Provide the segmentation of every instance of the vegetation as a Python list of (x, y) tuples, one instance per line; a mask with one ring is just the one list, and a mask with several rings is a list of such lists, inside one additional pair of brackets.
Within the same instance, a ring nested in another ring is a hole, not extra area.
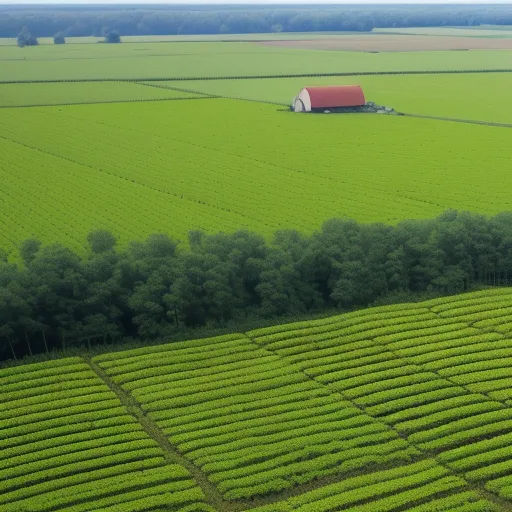
[(26, 26), (24, 26), (18, 34), (17, 37), (17, 43), (20, 48), (22, 48), (26, 46), (34, 46), (38, 45), (38, 41), (36, 37), (32, 35)]
[(62, 32), (58, 32), (58, 33), (54, 35), (53, 40), (54, 44), (65, 44), (66, 41), (65, 38), (64, 34)]
[[(344, 506), (347, 510), (364, 511), (405, 509), (420, 512), (451, 509), (477, 512), (507, 510), (510, 485), (509, 445), (512, 434), (512, 412), (508, 406), (512, 335), (511, 288), (503, 288), (392, 306), (378, 307), (312, 321), (278, 325), (241, 334), (151, 346), (83, 358), (68, 358), (0, 369), (0, 414), (3, 449), (0, 457), (1, 505), (19, 510), (48, 511), (66, 508), (73, 512), (95, 510), (136, 512), (159, 507), (173, 507), (192, 511), (237, 510), (318, 512)], [(107, 249), (113, 241), (106, 235), (91, 239), (97, 248)], [(281, 499), (279, 491), (302, 485), (308, 485)], [(509, 329), (497, 332), (493, 326), (509, 324)], [(194, 481), (186, 468), (194, 467)]]
[(105, 33), (104, 40), (105, 43), (120, 43), (121, 41), (120, 33), (116, 30), (110, 30)]
[(351, 84), (361, 85), (368, 100), (378, 104), (391, 106), (400, 112), (423, 115), (512, 124), (512, 106), (504, 100), (508, 91), (512, 88), (512, 73), (477, 73), (473, 74), (409, 75), (290, 78), (239, 80), (178, 81), (158, 82), (159, 86), (177, 87), (195, 91), (200, 93), (260, 101), (278, 102), (288, 106), (291, 102), (290, 92), (298, 92), (303, 86)]
[(511, 69), (510, 58), (507, 51), (494, 50), (441, 52), (437, 51), (384, 53), (344, 52), (342, 60), (338, 51), (316, 51), (270, 46), (252, 42), (242, 44), (234, 42), (165, 42), (159, 43), (140, 42), (131, 44), (81, 44), (60, 46), (57, 56), (54, 45), (40, 45), (36, 52), (20, 52), (15, 46), (0, 46), (0, 56), (2, 63), (0, 70), (0, 81), (73, 80), (96, 79), (162, 79), (210, 77), (271, 76), (284, 76), (290, 75), (376, 72), (435, 71)]
[[(2, 184), (0, 209), (5, 228), (0, 234), (0, 246), (18, 260), (18, 250), (24, 239), (34, 236), (45, 243), (59, 242), (83, 255), (87, 233), (97, 229), (107, 229), (117, 237), (122, 248), (155, 232), (164, 233), (186, 245), (189, 231), (199, 228), (208, 232), (248, 230), (265, 236), (268, 241), (278, 229), (295, 229), (305, 234), (319, 228), (326, 219), (345, 216), (360, 221), (393, 224), (408, 218), (429, 218), (449, 208), (491, 214), (510, 209), (508, 161), (510, 157), (509, 131), (502, 129), (387, 116), (362, 115), (346, 116), (310, 116), (281, 111), (276, 106), (222, 99), (198, 100), (0, 110), (0, 129), (5, 135), (0, 144), (4, 166), (0, 170)], [(130, 84), (111, 84), (110, 97), (120, 94), (160, 94), (161, 89)], [(77, 91), (94, 91), (92, 84), (79, 84)], [(28, 84), (27, 88), (49, 88), (48, 84)], [(62, 84), (62, 90), (71, 88), (73, 84)]]
[(76, 104), (108, 103), (191, 98), (203, 95), (172, 90), (161, 87), (148, 86), (130, 82), (115, 82), (82, 82), (78, 83), (64, 82), (50, 84), (44, 83), (0, 84), (0, 107), (15, 107)]
[[(483, 22), (512, 23), (508, 6), (193, 6), (186, 12), (177, 6), (106, 6), (0, 7), (0, 34), (14, 36), (24, 24), (22, 43), (48, 36), (38, 48), (23, 51), (0, 42), (0, 366), (0, 510), (18, 512), (223, 512), (328, 512), (340, 509), (356, 512), (494, 512), (510, 509), (512, 494), (512, 388), (512, 218), (509, 194), (510, 138), (508, 128), (378, 115), (295, 115), (286, 108), (298, 88), (315, 83), (362, 83), (369, 99), (413, 114), (512, 124), (507, 100), (511, 73), (487, 71), (510, 68), (510, 51), (369, 53), (396, 45), (408, 39), (400, 27), (417, 24), (415, 40), (449, 42), (465, 31), (482, 47), (507, 47), (510, 27), (472, 27)], [(263, 39), (313, 39), (299, 45), (333, 51), (300, 50)], [(336, 41), (358, 45), (362, 52), (335, 51)], [(360, 34), (378, 25), (403, 35)], [(89, 34), (88, 40), (123, 44), (75, 44), (77, 34)], [(330, 41), (318, 41), (329, 30), (358, 31), (360, 35), (334, 33)], [(358, 76), (331, 76), (337, 73), (364, 73)], [(401, 74), (429, 70), (437, 74)]]
[[(242, 231), (230, 235), (220, 234), (207, 236), (198, 231), (189, 233), (189, 250), (177, 250), (177, 243), (164, 235), (152, 235), (144, 242), (133, 242), (126, 250), (115, 251), (115, 237), (105, 231), (96, 231), (87, 236), (91, 252), (84, 258), (57, 244), (42, 246), (38, 240), (26, 240), (21, 247), (23, 269), (4, 261), (0, 266), (0, 331), (3, 358), (98, 342), (132, 336), (148, 339), (169, 335), (178, 329), (206, 325), (224, 325), (230, 320), (298, 314), (334, 307), (348, 309), (367, 305), (382, 297), (397, 301), (411, 293), (430, 293), (438, 295), (467, 291), (478, 284), (510, 285), (512, 274), (508, 240), (512, 231), (512, 217), (505, 213), (489, 219), (476, 215), (449, 211), (436, 219), (428, 221), (408, 221), (393, 227), (380, 224), (361, 225), (349, 220), (332, 220), (325, 223), (321, 231), (308, 237), (289, 230), (277, 232), (271, 246), (259, 235)], [(464, 311), (473, 321), (488, 320), (486, 314), (472, 315), (473, 311)]]
[(169, 506), (182, 507), (195, 505), (194, 510), (200, 510), (204, 495), (183, 466), (167, 463), (165, 454), (156, 441), (149, 436), (105, 383), (81, 358), (68, 358), (60, 360), (0, 370), (0, 379), (2, 383), (0, 416), (2, 451), (0, 457), (0, 507), (4, 510), (22, 510), (28, 512), (39, 512), (63, 509), (70, 512), (87, 512), (93, 510), (142, 511), (155, 506), (165, 507)]
[(140, 6), (136, 9), (128, 9), (123, 6), (53, 6), (44, 10), (34, 6), (2, 6), (0, 13), (0, 37), (13, 37), (20, 26), (25, 24), (42, 36), (51, 36), (57, 31), (62, 31), (69, 36), (80, 36), (103, 35), (102, 31), (105, 26), (114, 27), (124, 35), (196, 34), (331, 31), (369, 31), (376, 27), (470, 26), (484, 24), (512, 25), (512, 15), (507, 5), (493, 5), (431, 6), (397, 5), (369, 6), (355, 5), (329, 6), (299, 5), (291, 6), (215, 6), (187, 5), (185, 11), (183, 5), (169, 6)]

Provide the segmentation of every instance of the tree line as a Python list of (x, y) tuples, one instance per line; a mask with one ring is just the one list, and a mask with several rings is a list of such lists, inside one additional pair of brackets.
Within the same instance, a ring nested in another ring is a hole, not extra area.
[(334, 308), (348, 310), (368, 305), (379, 299), (390, 302), (403, 300), (410, 293), (450, 294), (471, 290), (477, 285), (512, 285), (512, 213), (502, 213), (491, 218), (449, 210), (435, 219), (404, 221), (395, 226), (376, 223), (362, 224), (346, 219), (333, 219), (325, 222), (320, 230), (308, 236), (289, 229), (275, 232), (271, 244), (255, 233), (245, 231), (209, 235), (199, 231), (189, 232), (188, 248), (180, 248), (174, 240), (163, 234), (153, 234), (143, 241), (135, 241), (122, 248), (117, 247), (115, 237), (107, 231), (94, 231), (87, 236), (88, 252), (82, 256), (59, 244), (45, 245), (35, 239), (27, 239), (20, 247), (21, 265), (9, 262), (6, 253), (0, 254), (0, 360), (72, 346), (116, 341), (126, 337), (145, 339), (168, 336), (200, 326), (223, 326), (253, 319), (308, 314)]
[(333, 5), (249, 6), (218, 6), (199, 5), (183, 7), (179, 5), (155, 6), (83, 6), (0, 6), (0, 37), (16, 37), (24, 25), (36, 37), (49, 37), (59, 33), (63, 36), (103, 36), (108, 31), (114, 30), (123, 35), (223, 34), (242, 33), (333, 31), (369, 31), (377, 27), (473, 26), (483, 24), (512, 25), (512, 5)]

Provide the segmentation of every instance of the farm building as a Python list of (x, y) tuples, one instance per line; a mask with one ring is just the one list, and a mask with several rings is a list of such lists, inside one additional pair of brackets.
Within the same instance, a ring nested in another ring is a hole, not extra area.
[(307, 112), (322, 111), (326, 109), (338, 109), (360, 107), (364, 106), (366, 102), (362, 88), (357, 85), (345, 85), (341, 86), (304, 87), (294, 99), (293, 104), (293, 110), (296, 112)]

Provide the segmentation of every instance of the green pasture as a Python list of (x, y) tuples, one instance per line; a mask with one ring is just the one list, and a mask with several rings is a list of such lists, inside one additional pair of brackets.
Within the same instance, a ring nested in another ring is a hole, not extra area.
[(471, 74), (421, 75), (364, 76), (344, 77), (328, 77), (228, 80), (190, 81), (179, 81), (159, 82), (159, 85), (184, 88), (204, 93), (236, 98), (283, 103), (287, 106), (303, 86), (360, 84), (364, 89), (367, 100), (392, 107), (401, 112), (415, 114), (501, 123), (512, 123), (512, 73), (476, 73)]
[(404, 219), (430, 217), (450, 208), (491, 214), (511, 209), (510, 130), (403, 117), (368, 115), (298, 115), (271, 105), (225, 99), (194, 100), (29, 108), (0, 110), (1, 187), (0, 192), (0, 246), (13, 251), (26, 237), (35, 236), (46, 242), (59, 241), (80, 251), (88, 232), (100, 228), (110, 229), (123, 243), (162, 231), (184, 242), (190, 229), (231, 232), (245, 228), (270, 236), (276, 229), (296, 229), (308, 233), (329, 218), (346, 216), (363, 221), (397, 222)]
[(165, 78), (277, 75), (319, 73), (412, 71), (417, 70), (446, 70), (503, 69), (512, 67), (509, 51), (402, 52), (376, 53), (306, 50), (266, 46), (262, 44), (247, 42), (213, 42), (195, 43), (177, 42), (173, 43), (145, 43), (112, 45), (102, 44), (51, 45), (21, 48), (10, 46), (0, 46), (0, 81), (33, 80)]
[(50, 83), (0, 84), (0, 107), (47, 105), (85, 103), (119, 102), (132, 101), (159, 100), (195, 97), (193, 93), (179, 92), (150, 85), (143, 85), (130, 82), (87, 82), (75, 83), (63, 82), (61, 83)]

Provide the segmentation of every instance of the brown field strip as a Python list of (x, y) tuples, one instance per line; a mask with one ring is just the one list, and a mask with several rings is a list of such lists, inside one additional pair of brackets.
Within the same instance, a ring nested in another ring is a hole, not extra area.
[(502, 38), (491, 39), (487, 38), (440, 36), (436, 37), (417, 35), (348, 35), (350, 36), (329, 37), (324, 39), (304, 40), (277, 40), (254, 43), (269, 46), (284, 47), (298, 49), (346, 51), (381, 52), (441, 51), (452, 50), (512, 50), (512, 39)]

